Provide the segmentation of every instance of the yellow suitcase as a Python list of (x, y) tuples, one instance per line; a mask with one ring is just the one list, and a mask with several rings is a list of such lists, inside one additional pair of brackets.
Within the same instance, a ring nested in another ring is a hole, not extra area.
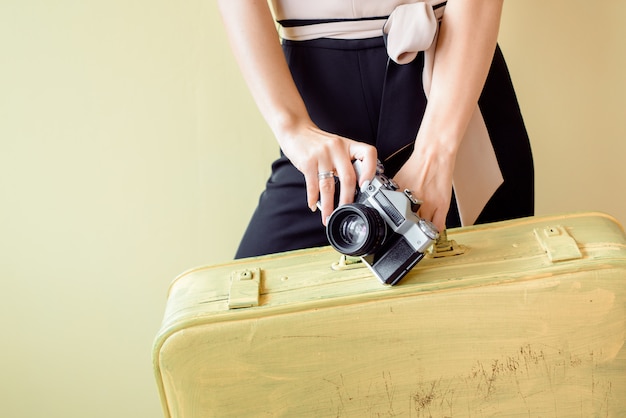
[(361, 263), (344, 263), (331, 247), (297, 251), (197, 268), (182, 274), (171, 284), (162, 325), (154, 343), (153, 356), (155, 372), (165, 417), (466, 417), (626, 417), (626, 237), (621, 226), (610, 216), (594, 213), (529, 218), (450, 230), (447, 237), (455, 244), (423, 259), (396, 287), (383, 286)]

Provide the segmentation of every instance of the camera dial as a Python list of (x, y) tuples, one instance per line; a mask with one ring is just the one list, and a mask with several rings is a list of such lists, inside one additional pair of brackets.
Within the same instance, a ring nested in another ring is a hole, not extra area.
[(432, 222), (422, 219), (418, 222), (418, 225), (421, 230), (429, 239), (433, 240), (437, 240), (439, 237), (439, 232), (438, 230)]

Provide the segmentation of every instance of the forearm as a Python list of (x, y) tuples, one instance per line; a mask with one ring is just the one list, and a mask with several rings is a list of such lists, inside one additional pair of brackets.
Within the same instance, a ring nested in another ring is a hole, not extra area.
[(269, 7), (266, 0), (219, 0), (219, 6), (233, 52), (248, 86), (262, 114), (279, 141), (286, 131), (292, 129), (295, 125), (310, 122), (305, 106), (294, 83), (283, 54)]
[(453, 174), (458, 150), (470, 120), (475, 110), (491, 64), (496, 45), (503, 0), (448, 0), (441, 24), (435, 58), (427, 106), (417, 137), (413, 154), (394, 178), (403, 187), (408, 188), (424, 199), (419, 215), (433, 221), (440, 230), (444, 228), (451, 197)]
[(449, 0), (441, 24), (427, 109), (418, 138), (422, 137), (427, 141), (438, 141), (440, 152), (448, 151), (451, 155), (455, 155), (471, 117), (475, 109), (487, 76), (496, 46), (503, 0)]
[[(323, 222), (330, 214), (334, 208), (335, 175), (342, 184), (339, 203), (348, 203), (353, 200), (356, 181), (356, 175), (351, 163), (355, 158), (364, 162), (360, 183), (374, 176), (376, 165), (376, 151), (374, 147), (321, 130), (313, 123), (292, 77), (281, 47), (267, 0), (218, 0), (233, 52), (251, 92), (260, 110), (276, 137), (281, 148), (290, 161), (305, 177), (308, 207), (316, 211), (316, 202), (320, 202)], [(319, 179), (317, 174), (332, 171), (334, 176)]]

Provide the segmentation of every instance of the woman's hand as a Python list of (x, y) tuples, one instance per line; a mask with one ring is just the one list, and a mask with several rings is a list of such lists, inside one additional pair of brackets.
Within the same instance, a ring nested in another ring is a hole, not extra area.
[(420, 216), (433, 222), (439, 230), (443, 231), (452, 193), (452, 179), (458, 150), (470, 120), (475, 110), (491, 64), (496, 45), (503, 0), (448, 0), (439, 31), (428, 102), (412, 155), (394, 178), (401, 188), (407, 188), (418, 198), (425, 201), (419, 211)]
[[(356, 185), (374, 177), (377, 161), (377, 152), (373, 146), (323, 131), (317, 127), (311, 122), (297, 128), (289, 130), (287, 134), (278, 134), (278, 140), (284, 153), (299, 171), (303, 173), (305, 177), (307, 192), (307, 202), (310, 209), (315, 212), (319, 200), (323, 225), (326, 221), (334, 209), (334, 197), (337, 177), (341, 185), (339, 200), (339, 205), (351, 203), (354, 198)], [(357, 179), (352, 163), (356, 159), (363, 161), (361, 176)], [(335, 175), (319, 176), (321, 173), (330, 173)]]
[(396, 175), (394, 179), (399, 186), (400, 190), (409, 189), (415, 198), (424, 201), (418, 212), (419, 217), (432, 221), (441, 232), (445, 229), (446, 216), (450, 205), (452, 189), (452, 176), (454, 165), (455, 153), (445, 152), (445, 148), (436, 144), (423, 141), (416, 143), (415, 149), (411, 156)]
[(293, 80), (282, 51), (272, 16), (266, 0), (219, 0), (220, 9), (233, 50), (243, 75), (260, 110), (277, 139), (283, 151), (297, 169), (303, 173), (306, 181), (308, 206), (314, 211), (319, 198), (323, 224), (332, 211), (334, 204), (335, 176), (318, 178), (319, 173), (333, 172), (341, 183), (340, 204), (352, 202), (357, 179), (351, 161), (355, 159), (363, 160), (363, 170), (359, 184), (375, 175), (376, 151), (372, 146), (322, 131), (311, 120)]

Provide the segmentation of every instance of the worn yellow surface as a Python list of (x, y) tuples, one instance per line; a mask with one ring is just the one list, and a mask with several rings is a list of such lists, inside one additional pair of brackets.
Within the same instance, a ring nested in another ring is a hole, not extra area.
[[(415, 417), (496, 416), (550, 417), (626, 416), (626, 366), (626, 235), (613, 218), (600, 214), (571, 214), (560, 216), (523, 219), (447, 231), (450, 238), (467, 247), (465, 254), (448, 258), (425, 259), (395, 287), (383, 287), (365, 268), (336, 272), (329, 267), (339, 256), (330, 248), (306, 250), (199, 268), (180, 275), (171, 287), (162, 326), (154, 346), (155, 371), (166, 417), (250, 416), (345, 417), (395, 416)], [(227, 309), (231, 272), (249, 268), (261, 268), (259, 307)]]

